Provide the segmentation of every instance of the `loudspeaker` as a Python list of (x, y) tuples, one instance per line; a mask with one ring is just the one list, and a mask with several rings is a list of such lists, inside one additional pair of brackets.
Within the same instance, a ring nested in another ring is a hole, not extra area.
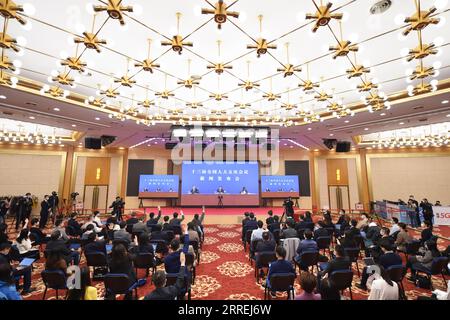
[(323, 142), (326, 147), (331, 150), (336, 146), (337, 142), (337, 140), (335, 139), (323, 139)]
[(178, 144), (177, 142), (166, 142), (165, 145), (165, 149), (167, 150), (171, 150), (175, 148)]
[(351, 149), (351, 142), (345, 141), (338, 141), (336, 145), (336, 152), (341, 153), (349, 152)]
[(116, 136), (108, 136), (104, 135), (99, 139), (101, 139), (101, 143), (103, 147), (105, 147), (113, 143), (117, 138)]
[(102, 140), (99, 138), (86, 137), (85, 140), (85, 148), (90, 149), (98, 150), (101, 149), (102, 145)]

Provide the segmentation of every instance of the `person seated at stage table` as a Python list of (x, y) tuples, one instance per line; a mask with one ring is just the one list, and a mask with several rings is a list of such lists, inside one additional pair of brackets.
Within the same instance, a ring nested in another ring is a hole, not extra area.
[(145, 215), (141, 217), (140, 217), (138, 222), (137, 223), (133, 225), (132, 232), (137, 234), (144, 233), (148, 233), (149, 231), (147, 227), (145, 219)]
[(295, 300), (304, 300), (302, 301), (311, 300), (321, 300), (321, 295), (317, 293), (313, 293), (316, 288), (317, 284), (317, 280), (314, 275), (308, 272), (301, 272), (299, 279), (300, 285), (303, 290), (303, 293), (295, 297)]
[[(388, 242), (384, 242), (380, 244), (381, 254), (374, 258), (374, 262), (380, 266), (384, 267), (386, 269), (392, 266), (397, 265), (402, 265), (402, 258), (398, 254), (393, 252), (393, 247)], [(365, 266), (362, 271), (361, 280), (360, 284), (355, 285), (360, 289), (367, 290), (367, 281), (370, 275), (367, 272), (367, 266)]]
[(220, 185), (216, 191), (216, 194), (224, 194), (226, 192), (224, 188), (221, 186)]
[[(285, 260), (287, 252), (286, 251), (283, 246), (277, 246), (276, 250), (275, 251), (277, 260), (271, 263), (270, 264), (266, 282), (266, 286), (269, 285), (271, 277), (276, 274), (283, 274), (290, 273), (296, 275), (295, 270), (291, 261), (289, 261)], [(273, 298), (275, 296), (275, 292), (269, 291)]]
[(322, 237), (327, 237), (329, 236), (329, 232), (325, 229), (325, 225), (324, 221), (320, 220), (316, 223), (314, 230), (314, 240), (317, 240), (317, 238)]
[(433, 237), (433, 226), (429, 220), (425, 220), (424, 223), (425, 227), (426, 228), (421, 231), (421, 238), (420, 240), (422, 244), (429, 240)]
[(273, 212), (274, 211), (270, 210), (268, 212), (268, 218), (266, 218), (266, 225), (268, 226), (272, 224), (273, 222), (274, 224)]
[(173, 226), (180, 226), (182, 221), (185, 219), (185, 216), (182, 210), (180, 210), (181, 216), (181, 218), (178, 218), (178, 213), (176, 212), (173, 213), (173, 217), (169, 222), (170, 225)]
[(182, 233), (184, 236), (183, 247), (180, 251), (180, 241), (177, 239), (173, 239), (170, 244), (169, 249), (169, 253), (164, 259), (165, 272), (169, 273), (178, 273), (180, 269), (180, 253), (183, 252), (184, 254), (188, 253), (189, 247), (189, 234), (187, 229), (185, 225), (181, 225)]
[(124, 241), (128, 243), (128, 246), (131, 242), (132, 238), (131, 239), (131, 234), (126, 231), (127, 224), (125, 221), (121, 221), (119, 224), (120, 230), (114, 231), (113, 236), (113, 240), (119, 240)]
[(297, 252), (297, 256), (294, 257), (295, 261), (299, 263), (301, 269), (305, 271), (307, 271), (307, 266), (303, 264), (301, 259), (303, 254), (303, 253), (310, 252), (318, 252), (318, 246), (315, 240), (313, 240), (313, 233), (311, 230), (307, 229), (304, 233), (304, 235), (305, 239), (300, 242), (296, 252)]
[(87, 242), (84, 247), (84, 252), (85, 256), (87, 254), (100, 252), (106, 255), (107, 255), (106, 244), (107, 243), (103, 240), (98, 238), (97, 234), (95, 233), (91, 233), (88, 237)]
[(198, 188), (194, 185), (194, 187), (193, 185), (189, 193), (192, 194), (198, 194), (200, 193)]
[(149, 227), (158, 224), (160, 217), (161, 219), (161, 214), (162, 214), (160, 206), (158, 206), (158, 214), (156, 218), (155, 219), (155, 214), (156, 213), (152, 212), (149, 214), (149, 218), (147, 222), (147, 226)]
[(126, 221), (127, 225), (133, 225), (139, 222), (139, 219), (137, 217), (137, 213), (133, 211), (132, 213), (131, 211), (131, 218), (127, 219)]
[(286, 228), (280, 231), (280, 237), (281, 239), (296, 238), (297, 236), (297, 230), (295, 230), (295, 221), (290, 219), (286, 223)]
[(275, 230), (280, 230), (280, 226), (279, 217), (280, 216), (276, 215), (273, 218), (273, 223), (267, 225), (268, 229), (272, 234)]
[(245, 186), (244, 186), (240, 192), (241, 195), (245, 195), (248, 194), (248, 191)]
[(144, 300), (174, 300), (182, 293), (185, 288), (185, 271), (186, 267), (185, 265), (186, 261), (184, 253), (180, 253), (179, 258), (179, 262), (180, 266), (177, 279), (175, 285), (166, 286), (167, 280), (165, 271), (159, 270), (155, 272), (152, 276), (152, 281), (155, 285), (155, 289), (144, 297)]
[(68, 227), (71, 227), (73, 234), (73, 235), (80, 236), (81, 236), (83, 232), (81, 226), (80, 222), (79, 224), (76, 218), (77, 214), (77, 212), (73, 212), (72, 214), (71, 212), (70, 218), (67, 223)]
[(397, 236), (397, 238), (395, 242), (395, 245), (399, 251), (406, 251), (406, 245), (411, 242), (413, 241), (413, 237), (408, 233), (408, 230), (406, 224), (402, 223), (399, 223), (400, 230)]

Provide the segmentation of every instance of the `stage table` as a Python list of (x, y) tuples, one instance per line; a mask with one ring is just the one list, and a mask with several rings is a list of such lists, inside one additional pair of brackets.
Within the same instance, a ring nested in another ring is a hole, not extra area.
[(245, 195), (235, 194), (220, 194), (222, 195), (214, 194), (203, 195), (201, 194), (190, 194), (186, 195), (181, 195), (181, 206), (203, 206), (201, 205), (209, 206), (219, 206), (219, 196), (222, 196), (222, 206), (259, 206), (259, 194), (249, 194)]
[(144, 207), (143, 203), (143, 199), (157, 199), (155, 200), (162, 199), (168, 201), (170, 205), (171, 206), (175, 205), (175, 200), (179, 198), (179, 196), (178, 192), (139, 192), (138, 199), (139, 197), (140, 202), (139, 206), (140, 208)]

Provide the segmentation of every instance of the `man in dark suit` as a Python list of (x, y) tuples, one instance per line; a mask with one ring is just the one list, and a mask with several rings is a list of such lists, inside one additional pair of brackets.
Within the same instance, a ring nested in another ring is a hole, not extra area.
[[(282, 246), (278, 246), (276, 249), (276, 254), (277, 260), (273, 262), (270, 264), (268, 273), (267, 278), (266, 286), (269, 286), (270, 282), (270, 279), (273, 275), (283, 273), (283, 274), (290, 273), (294, 274), (295, 276), (295, 270), (291, 262), (286, 260), (285, 261), (286, 255), (286, 251)], [(270, 291), (271, 296), (275, 296), (275, 293), (272, 291)]]
[(318, 241), (317, 240), (317, 238), (322, 237), (328, 237), (329, 235), (328, 231), (325, 229), (325, 225), (323, 221), (318, 221), (316, 225), (317, 229), (314, 232), (314, 240)]
[(68, 227), (71, 227), (73, 234), (70, 235), (72, 236), (81, 236), (83, 232), (81, 226), (76, 219), (77, 213), (78, 212), (72, 212), (70, 218), (68, 221)]
[(35, 218), (31, 219), (30, 235), (33, 235), (34, 239), (34, 245), (37, 245), (48, 242), (49, 238), (47, 238), (47, 235), (42, 232), (41, 228), (38, 227), (39, 223), (39, 219)]
[(169, 222), (170, 225), (173, 226), (179, 226), (184, 219), (185, 218), (184, 214), (182, 210), (180, 210), (181, 216), (181, 218), (178, 218), (178, 213), (176, 212), (173, 213), (173, 217)]
[(286, 239), (291, 238), (296, 238), (298, 234), (296, 229), (295, 231), (295, 221), (291, 219), (289, 219), (286, 224), (286, 228), (281, 231), (280, 234), (280, 238)]
[(50, 240), (47, 244), (46, 247), (45, 251), (48, 252), (58, 252), (66, 261), (68, 265), (72, 260), (76, 266), (79, 264), (80, 256), (79, 252), (68, 248), (65, 241), (61, 238), (61, 234), (59, 230), (54, 230), (51, 235)]
[(180, 252), (179, 258), (179, 262), (180, 266), (177, 279), (175, 285), (165, 287), (167, 281), (165, 272), (161, 270), (155, 272), (152, 276), (152, 280), (156, 288), (149, 294), (145, 296), (144, 300), (173, 300), (183, 293), (185, 286), (185, 254)]
[(300, 217), (300, 221), (297, 223), (296, 224), (295, 229), (297, 230), (301, 229), (303, 230), (308, 229), (308, 226), (310, 226), (310, 222), (305, 221), (305, 217), (304, 214), (300, 214), (299, 219)]
[(266, 224), (267, 226), (274, 223), (273, 212), (274, 211), (270, 210), (268, 212), (268, 216), (269, 216), (266, 220)]
[(178, 273), (180, 268), (180, 263), (179, 258), (181, 252), (188, 253), (189, 245), (189, 236), (188, 231), (185, 225), (182, 225), (182, 232), (184, 235), (183, 249), (180, 251), (180, 241), (177, 239), (172, 240), (169, 249), (170, 253), (166, 256), (164, 260), (165, 270), (168, 273)]
[(331, 275), (333, 271), (351, 269), (351, 262), (345, 254), (345, 252), (344, 247), (340, 245), (336, 245), (335, 248), (336, 257), (332, 260), (327, 263), (325, 268), (324, 269), (324, 270), (318, 272), (318, 286), (320, 289), (320, 283), (322, 279), (325, 275)]
[[(420, 204), (420, 206), (422, 209), (423, 216), (424, 220), (428, 220), (432, 226), (433, 223), (433, 215), (434, 217), (433, 211), (432, 204), (428, 202), (428, 201), (425, 197)], [(420, 227), (420, 224), (419, 225)]]
[(255, 253), (262, 252), (274, 252), (276, 247), (276, 245), (275, 241), (271, 240), (270, 233), (266, 231), (267, 232), (263, 232), (262, 237), (262, 241), (259, 241), (256, 247), (255, 252)]
[(125, 221), (121, 221), (119, 224), (120, 230), (114, 231), (113, 236), (113, 240), (117, 240), (124, 241), (128, 243), (128, 246), (131, 242), (132, 238), (131, 239), (131, 234), (126, 231), (126, 228), (127, 224)]
[(361, 230), (356, 227), (358, 222), (354, 219), (351, 220), (351, 225), (349, 229), (349, 233), (350, 237), (354, 239), (355, 236), (361, 236)]
[(84, 254), (87, 254), (100, 252), (105, 254), (105, 256), (107, 255), (106, 244), (104, 240), (98, 240), (98, 237), (96, 233), (90, 233), (88, 237), (88, 242), (84, 247)]
[(275, 215), (273, 219), (274, 221), (273, 223), (267, 226), (269, 231), (272, 233), (276, 230), (280, 230), (279, 216), (277, 215)]
[(164, 221), (162, 225), (162, 230), (165, 231), (171, 231), (173, 230), (172, 227), (169, 222), (170, 218), (169, 216), (164, 216), (163, 221)]
[(150, 237), (151, 241), (154, 240), (164, 240), (168, 245), (168, 236), (166, 232), (167, 231), (162, 231), (162, 226), (158, 224), (153, 227), (152, 230)]
[(159, 220), (161, 217), (161, 209), (159, 205), (158, 207), (158, 214), (156, 218), (155, 217), (155, 213), (153, 212), (151, 212), (149, 216), (149, 220), (147, 221), (147, 225), (148, 227), (151, 226), (158, 224)]
[(45, 194), (44, 199), (41, 203), (40, 218), (39, 228), (41, 229), (45, 228), (46, 225), (48, 220), (49, 215), (51, 212), (51, 207), (49, 201), (49, 196)]
[(245, 240), (245, 238), (247, 231), (254, 230), (258, 228), (258, 224), (256, 219), (255, 218), (254, 213), (249, 213), (249, 219), (245, 224), (243, 227), (243, 231), (242, 238), (244, 242)]
[(420, 240), (422, 243), (423, 244), (427, 241), (433, 237), (433, 227), (432, 223), (428, 220), (425, 220), (424, 223), (426, 228), (421, 231), (421, 238)]
[(139, 222), (139, 218), (138, 220), (136, 212), (133, 211), (131, 214), (131, 218), (130, 218), (126, 221), (127, 225), (133, 225)]
[(199, 190), (195, 185), (191, 188), (190, 193), (191, 194), (199, 194)]
[(124, 208), (125, 203), (121, 197), (117, 196), (114, 202), (108, 207), (111, 208), (112, 208), (114, 213), (115, 213), (118, 221), (121, 221), (122, 219), (122, 212)]

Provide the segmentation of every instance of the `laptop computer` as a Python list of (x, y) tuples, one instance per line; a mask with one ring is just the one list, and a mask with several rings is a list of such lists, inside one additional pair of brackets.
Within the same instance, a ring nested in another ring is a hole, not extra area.
[(109, 244), (105, 246), (107, 247), (106, 248), (107, 252), (111, 252), (112, 250), (113, 245)]

